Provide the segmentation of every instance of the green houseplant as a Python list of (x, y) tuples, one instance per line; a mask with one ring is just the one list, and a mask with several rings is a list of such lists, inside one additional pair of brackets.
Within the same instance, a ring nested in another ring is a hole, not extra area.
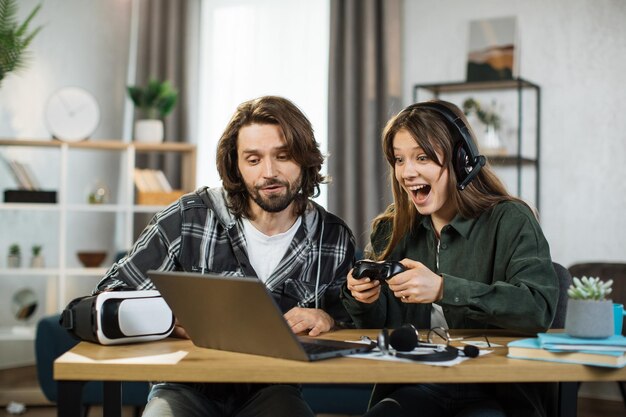
[(611, 293), (613, 281), (609, 280), (605, 282), (597, 277), (587, 277), (583, 276), (581, 279), (573, 277), (573, 282), (568, 289), (568, 301), (565, 324), (565, 329), (566, 333), (573, 337), (590, 338), (603, 338), (608, 337), (614, 334), (613, 303), (607, 296)]
[(163, 120), (174, 108), (178, 98), (178, 92), (171, 85), (168, 81), (160, 81), (152, 78), (145, 87), (133, 86), (128, 86), (127, 89), (129, 96), (141, 115), (142, 118), (135, 123), (135, 140), (139, 142), (161, 142), (163, 139)]
[(37, 5), (30, 13), (24, 22), (18, 23), (16, 19), (17, 9), (17, 0), (0, 0), (0, 85), (8, 73), (23, 69), (27, 63), (29, 57), (27, 49), (31, 42), (41, 29), (41, 25), (29, 32), (29, 26), (32, 20), (41, 8), (41, 4)]
[(30, 266), (33, 268), (43, 268), (45, 265), (44, 258), (41, 252), (42, 252), (43, 246), (41, 245), (33, 245), (31, 248), (31, 252), (32, 254)]
[(15, 243), (9, 246), (9, 251), (7, 259), (7, 267), (12, 268), (16, 268), (20, 267), (21, 263), (21, 250), (19, 245)]

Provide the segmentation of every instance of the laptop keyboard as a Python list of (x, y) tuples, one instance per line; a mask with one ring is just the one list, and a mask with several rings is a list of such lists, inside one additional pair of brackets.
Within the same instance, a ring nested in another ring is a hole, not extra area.
[(340, 350), (337, 346), (326, 345), (310, 343), (302, 342), (302, 345), (306, 353), (310, 355), (313, 354), (320, 354), (330, 352), (334, 352)]

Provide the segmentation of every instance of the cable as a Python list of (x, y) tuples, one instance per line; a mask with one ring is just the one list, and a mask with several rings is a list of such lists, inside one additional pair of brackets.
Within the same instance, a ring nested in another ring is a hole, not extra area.
[(318, 258), (317, 273), (315, 289), (315, 308), (318, 309), (319, 307), (318, 295), (320, 275), (321, 273), (321, 268), (322, 246), (322, 241), (324, 230), (325, 223), (323, 218), (321, 219), (322, 223), (321, 230), (319, 241), (318, 254)]

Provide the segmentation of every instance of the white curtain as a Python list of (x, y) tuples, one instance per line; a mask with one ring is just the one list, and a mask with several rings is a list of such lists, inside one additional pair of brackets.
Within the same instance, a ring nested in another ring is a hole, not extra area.
[[(326, 153), (327, 131), (328, 59), (329, 41), (329, 0), (236, 0), (205, 0), (202, 4), (201, 27), (200, 80), (200, 106), (198, 116), (198, 155), (197, 184), (213, 186), (221, 185), (215, 167), (215, 151), (218, 139), (236, 108), (241, 102), (263, 95), (279, 95), (291, 100), (310, 118), (316, 133), (316, 140), (322, 144), (322, 151)], [(326, 189), (317, 201), (325, 205)]]

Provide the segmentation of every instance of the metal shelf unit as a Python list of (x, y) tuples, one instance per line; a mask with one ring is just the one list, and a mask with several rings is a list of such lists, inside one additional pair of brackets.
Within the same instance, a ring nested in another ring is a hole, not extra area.
[[(523, 168), (527, 166), (533, 167), (535, 171), (535, 199), (534, 206), (539, 212), (540, 206), (540, 178), (541, 112), (541, 88), (536, 84), (522, 78), (518, 78), (510, 80), (475, 82), (448, 82), (421, 84), (415, 84), (413, 88), (413, 102), (421, 101), (420, 92), (427, 92), (432, 97), (444, 99), (443, 95), (462, 94), (476, 92), (513, 92), (517, 94), (516, 125), (516, 152), (512, 155), (499, 155), (487, 156), (490, 163), (494, 166), (515, 166), (517, 173), (516, 195), (521, 197), (523, 183), (522, 176)], [(523, 140), (524, 114), (524, 91), (528, 91), (534, 94), (535, 142), (535, 153), (533, 157), (524, 156)]]

